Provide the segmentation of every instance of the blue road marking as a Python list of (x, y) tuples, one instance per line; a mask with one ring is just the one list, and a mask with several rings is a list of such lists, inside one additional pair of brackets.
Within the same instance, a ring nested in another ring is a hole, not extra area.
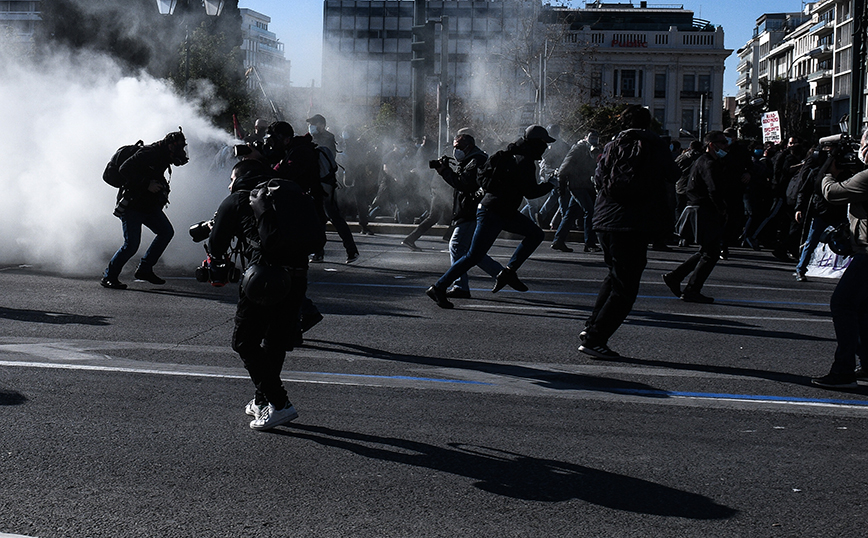
[(849, 400), (837, 399), (792, 397), (759, 395), (691, 392), (670, 391), (647, 389), (625, 389), (613, 388), (606, 391), (622, 394), (661, 397), (675, 397), (732, 400), (763, 401), (785, 403), (797, 403), (839, 405), (850, 405), (868, 407), (868, 400)]

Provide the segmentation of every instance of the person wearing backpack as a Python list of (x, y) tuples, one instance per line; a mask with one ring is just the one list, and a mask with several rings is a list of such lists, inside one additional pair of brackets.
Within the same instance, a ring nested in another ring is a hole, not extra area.
[(162, 140), (142, 147), (120, 164), (116, 163), (118, 176), (121, 183), (115, 213), (122, 222), (124, 243), (111, 258), (100, 282), (104, 288), (123, 290), (128, 287), (118, 279), (124, 266), (140, 247), (142, 226), (146, 226), (156, 235), (134, 273), (135, 280), (143, 280), (160, 286), (166, 282), (154, 273), (153, 268), (165, 250), (174, 235), (173, 227), (162, 209), (168, 204), (169, 184), (164, 175), (167, 170), (171, 173), (171, 166), (182, 166), (188, 162), (185, 136), (181, 130), (167, 134)]
[[(688, 204), (681, 216), (677, 226), (679, 235), (699, 244), (701, 249), (672, 271), (661, 276), (663, 281), (675, 295), (685, 302), (708, 304), (713, 303), (713, 298), (703, 295), (700, 290), (720, 259), (724, 229), (727, 216), (727, 207), (725, 197), (725, 164), (723, 159), (727, 154), (728, 141), (722, 131), (711, 131), (705, 137), (705, 152), (693, 165), (687, 187)], [(680, 283), (689, 276), (689, 281), (682, 292)]]
[(609, 271), (603, 282), (592, 312), (579, 336), (581, 343), (579, 351), (597, 358), (616, 358), (620, 355), (608, 347), (608, 341), (630, 312), (638, 294), (640, 280), (646, 265), (648, 245), (670, 220), (665, 213), (669, 211), (666, 201), (666, 182), (676, 179), (679, 172), (672, 158), (667, 142), (650, 130), (652, 117), (648, 110), (638, 105), (630, 105), (620, 114), (621, 132), (605, 146), (596, 170), (594, 179), (598, 194), (594, 209), (593, 227), (603, 250), (604, 259)]
[(507, 150), (497, 152), (489, 158), (479, 175), (480, 183), (485, 192), (476, 212), (476, 226), (468, 252), (453, 264), (439, 280), (427, 290), (426, 294), (442, 308), (450, 308), (454, 306), (446, 296), (447, 287), (474, 266), (480, 263), (493, 245), (502, 230), (524, 237), (516, 248), (507, 266), (497, 274), (492, 292), (496, 293), (507, 285), (518, 291), (527, 291), (528, 287), (519, 280), (517, 271), (543, 241), (545, 235), (539, 226), (518, 210), (523, 198), (533, 199), (543, 196), (554, 188), (551, 183), (536, 183), (536, 161), (540, 161), (549, 144), (555, 141), (541, 125), (532, 125), (527, 128), (523, 137), (508, 146)]
[[(323, 194), (322, 222), (331, 221), (336, 231), (341, 239), (347, 255), (346, 263), (352, 263), (358, 259), (359, 253), (348, 225), (339, 208), (336, 198), (337, 181), (336, 174), (338, 169), (335, 159), (337, 152), (336, 138), (326, 127), (326, 119), (318, 113), (306, 120), (309, 125), (308, 129), (317, 150), (321, 151), (325, 150), (330, 153), (317, 154), (319, 162), (324, 160), (330, 164), (321, 167), (320, 178)], [(320, 251), (312, 255), (311, 261), (320, 262), (324, 260), (324, 252)]]
[[(300, 310), (307, 288), (308, 254), (302, 251), (290, 255), (290, 259), (282, 260), (286, 265), (272, 266), (264, 251), (263, 241), (251, 201), (251, 192), (264, 182), (273, 179), (276, 174), (267, 164), (256, 159), (247, 159), (236, 164), (232, 171), (229, 196), (222, 201), (215, 215), (209, 239), (209, 253), (218, 257), (229, 251), (233, 238), (238, 238), (245, 246), (244, 256), (249, 260), (248, 271), (253, 267), (268, 266), (277, 271), (283, 271), (288, 281), (275, 287), (283, 292), (288, 284), (288, 293), (281, 297), (258, 296), (245, 289), (244, 278), (240, 287), (231, 346), (239, 355), (255, 387), (255, 394), (245, 407), (245, 413), (253, 418), (249, 425), (253, 430), (266, 430), (295, 419), (299, 416), (289, 399), (280, 377), (287, 350), (291, 350), (297, 335)], [(310, 199), (311, 219), (317, 219), (313, 207), (314, 202)]]

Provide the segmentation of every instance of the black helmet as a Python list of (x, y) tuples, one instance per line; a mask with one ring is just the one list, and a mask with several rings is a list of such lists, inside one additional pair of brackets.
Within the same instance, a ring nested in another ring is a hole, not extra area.
[(241, 279), (241, 293), (256, 304), (267, 306), (276, 304), (283, 300), (288, 294), (290, 289), (290, 279), (288, 273), (283, 268), (259, 264), (253, 264), (246, 269)]

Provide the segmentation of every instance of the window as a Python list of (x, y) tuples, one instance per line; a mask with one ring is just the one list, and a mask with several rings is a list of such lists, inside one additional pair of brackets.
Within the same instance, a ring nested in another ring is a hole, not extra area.
[(655, 74), (654, 93), (655, 98), (666, 98), (666, 73), (663, 74)]
[(711, 75), (698, 75), (697, 80), (698, 78), (698, 83), (697, 87), (698, 91), (703, 92), (711, 92)]
[(665, 126), (665, 109), (663, 108), (655, 108), (653, 111), (653, 116), (656, 121)]
[(602, 94), (602, 89), (603, 85), (602, 80), (602, 72), (598, 70), (591, 73), (590, 82), (590, 97), (600, 97)]
[(682, 91), (696, 91), (695, 82), (695, 75), (691, 74), (683, 74), (683, 86)]
[(615, 70), (615, 82), (618, 95), (622, 97), (641, 97), (642, 77), (642, 70), (625, 69), (625, 70)]
[(682, 129), (691, 133), (695, 131), (695, 117), (693, 109), (683, 109), (682, 112), (682, 116), (681, 129)]

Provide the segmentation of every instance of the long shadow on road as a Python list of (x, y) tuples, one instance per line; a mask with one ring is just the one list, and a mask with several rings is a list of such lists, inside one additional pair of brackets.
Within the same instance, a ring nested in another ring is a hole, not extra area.
[(311, 345), (315, 342), (339, 347), (341, 352), (377, 359), (445, 368), (474, 371), (501, 376), (536, 380), (540, 386), (555, 390), (587, 390), (617, 394), (629, 393), (656, 398), (668, 398), (665, 392), (645, 384), (609, 378), (540, 369), (524, 366), (469, 360), (402, 354), (398, 354), (357, 344), (329, 342), (314, 340), (305, 340), (306, 347), (327, 351), (335, 351), (335, 348), (324, 345)]
[(367, 458), (414, 466), (474, 479), (474, 487), (494, 494), (522, 500), (544, 502), (559, 502), (578, 499), (594, 504), (628, 512), (703, 520), (732, 518), (739, 511), (716, 503), (708, 497), (643, 480), (561, 461), (533, 457), (488, 447), (459, 443), (437, 446), (411, 440), (338, 430), (320, 426), (293, 424), (286, 430), (270, 430), (275, 434), (305, 439), (327, 446), (346, 450)]

